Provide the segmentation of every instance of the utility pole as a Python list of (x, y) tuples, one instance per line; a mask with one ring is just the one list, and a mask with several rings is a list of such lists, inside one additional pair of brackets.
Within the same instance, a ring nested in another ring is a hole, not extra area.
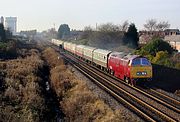
[(96, 32), (97, 30), (97, 22), (96, 24)]
[(55, 23), (53, 23), (53, 27), (55, 31)]

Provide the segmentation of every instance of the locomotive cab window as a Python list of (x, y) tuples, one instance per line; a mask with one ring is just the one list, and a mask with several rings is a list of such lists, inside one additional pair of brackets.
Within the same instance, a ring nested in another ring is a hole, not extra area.
[(132, 66), (145, 65), (151, 65), (151, 63), (145, 58), (135, 58), (132, 62)]
[(145, 58), (141, 58), (141, 64), (144, 65), (151, 65), (151, 63)]
[(132, 61), (132, 66), (142, 65), (141, 64), (141, 59), (139, 58), (137, 58)]

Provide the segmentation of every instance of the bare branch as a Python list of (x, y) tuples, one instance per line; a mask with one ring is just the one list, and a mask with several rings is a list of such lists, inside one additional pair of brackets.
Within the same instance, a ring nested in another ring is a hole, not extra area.
[(156, 28), (158, 31), (162, 31), (169, 28), (170, 27), (170, 23), (169, 25), (168, 21), (161, 21), (163, 22), (159, 22), (156, 27)]
[(123, 22), (121, 26), (121, 31), (127, 31), (129, 24), (128, 20), (127, 20)]
[(147, 20), (146, 24), (144, 24), (144, 27), (149, 31), (154, 31), (156, 29), (157, 21), (156, 19), (151, 19)]

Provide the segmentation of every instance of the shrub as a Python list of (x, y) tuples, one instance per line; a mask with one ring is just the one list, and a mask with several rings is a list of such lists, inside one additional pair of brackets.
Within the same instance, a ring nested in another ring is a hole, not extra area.
[(177, 96), (180, 96), (180, 90), (176, 90), (175, 93)]
[(41, 86), (39, 86), (40, 82), (42, 82), (41, 78), (39, 77), (40, 71), (43, 67), (44, 63), (40, 58), (39, 56), (40, 56), (39, 52), (36, 50), (27, 50), (27, 51), (24, 58), (17, 58), (19, 59), (10, 60), (0, 65), (0, 66), (5, 74), (6, 75), (1, 75), (4, 77), (3, 81), (5, 88), (3, 93), (0, 93), (0, 105), (2, 109), (0, 109), (1, 114), (0, 115), (0, 121), (5, 121), (3, 120), (10, 121), (30, 121), (28, 122), (36, 121), (40, 121), (43, 116), (45, 109), (45, 101), (43, 97), (42, 96)]
[(168, 67), (172, 67), (173, 65), (169, 58), (171, 57), (169, 56), (167, 51), (160, 51), (158, 52), (157, 52), (155, 57), (153, 58), (152, 62), (156, 64), (163, 65)]
[(43, 56), (51, 67), (54, 67), (59, 65), (63, 65), (64, 63), (63, 59), (61, 58), (60, 57), (60, 56), (55, 50), (51, 48), (48, 48), (43, 51)]
[(176, 63), (175, 66), (176, 69), (180, 69), (180, 63)]
[(153, 58), (153, 62), (156, 63), (161, 62), (159, 61), (163, 61), (169, 57), (168, 54), (168, 52), (166, 51), (160, 51), (158, 52), (157, 52), (155, 57)]
[(166, 51), (170, 54), (172, 54), (173, 50), (173, 49), (168, 42), (163, 41), (162, 39), (156, 38), (151, 41), (150, 42), (150, 43), (144, 46), (143, 49), (149, 53), (149, 54), (154, 55), (158, 52), (161, 51)]

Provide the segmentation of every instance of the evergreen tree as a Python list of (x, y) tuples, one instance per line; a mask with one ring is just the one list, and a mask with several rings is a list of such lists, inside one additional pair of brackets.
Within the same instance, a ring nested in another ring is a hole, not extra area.
[(1, 22), (0, 25), (0, 39), (1, 41), (5, 41), (6, 39), (6, 33), (4, 27), (4, 26)]
[(137, 48), (138, 46), (139, 36), (136, 28), (134, 23), (130, 24), (130, 25), (127, 32), (124, 34), (123, 41), (124, 44), (128, 44), (130, 47)]
[(7, 39), (12, 37), (12, 33), (8, 28), (5, 32), (6, 36), (6, 40)]
[(59, 39), (64, 39), (68, 36), (70, 35), (70, 29), (68, 25), (66, 24), (61, 24), (58, 30), (58, 35), (57, 35)]

